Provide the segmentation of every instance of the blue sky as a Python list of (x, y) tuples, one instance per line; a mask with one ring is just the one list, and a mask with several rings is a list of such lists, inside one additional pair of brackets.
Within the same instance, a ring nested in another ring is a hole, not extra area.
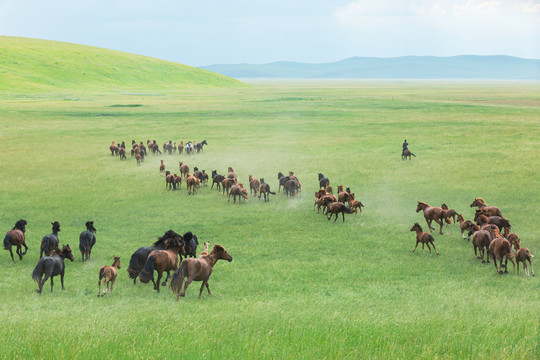
[(250, 0), (158, 0), (152, 1), (100, 0), (88, 1), (66, 0), (0, 0), (0, 35), (31, 37), (91, 45), (161, 58), (195, 66), (230, 63), (262, 63), (284, 60), (316, 63), (335, 61), (354, 56), (390, 57), (412, 55), (451, 56), (465, 54), (490, 55), (504, 55), (540, 59), (540, 0), (346, 0)]

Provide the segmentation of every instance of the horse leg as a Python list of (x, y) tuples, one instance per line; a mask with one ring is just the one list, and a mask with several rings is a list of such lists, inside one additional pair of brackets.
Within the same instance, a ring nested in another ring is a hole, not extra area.
[(159, 285), (160, 285), (160, 281), (162, 277), (163, 272), (162, 271), (158, 271), (158, 277), (156, 283), (155, 281), (155, 285), (157, 285), (157, 289), (155, 286), (155, 288), (159, 294), (160, 290)]
[(53, 284), (54, 284), (53, 280), (53, 276), (50, 277), (51, 289), (51, 294), (53, 291)]
[(443, 234), (442, 229), (443, 225), (443, 221), (440, 219), (437, 220), (436, 218), (435, 221), (439, 224), (440, 228), (440, 232), (441, 236)]
[(431, 244), (433, 247), (437, 255), (440, 255), (437, 250), (433, 242), (431, 242)]
[(534, 278), (535, 276), (531, 260), (529, 258), (528, 262), (529, 261), (530, 270), (529, 273), (530, 275), (531, 273)]
[(428, 248), (430, 254), (431, 256), (431, 248), (429, 243), (426, 243), (426, 245)]
[(114, 284), (116, 279), (113, 279), (111, 282), (111, 291), (110, 295), (112, 295)]
[(189, 285), (193, 280), (191, 277), (188, 277), (184, 285), (184, 290), (182, 294), (180, 296), (184, 297), (186, 292), (187, 288)]
[[(110, 281), (106, 278), (105, 277), (104, 284), (104, 292), (103, 296), (104, 296), (108, 293), (110, 284)], [(105, 286), (106, 283), (106, 288)]]
[(416, 242), (416, 243), (415, 247), (412, 252), (414, 253), (418, 245), (419, 241), (418, 239)]
[(208, 281), (207, 279), (205, 282), (205, 285), (207, 289), (209, 295), (213, 295), (212, 294), (209, 288)]
[[(344, 222), (344, 212), (342, 212), (343, 224)], [(337, 218), (337, 217), (336, 216), (336, 218)]]
[(424, 253), (425, 245), (426, 244), (422, 242), (422, 253)]
[(200, 289), (199, 295), (199, 299), (201, 298), (202, 292), (204, 288), (206, 281), (207, 280), (203, 281)]
[[(64, 270), (63, 270), (60, 275), (61, 279), (61, 282), (62, 290), (65, 290), (64, 285)], [(51, 280), (52, 282), (52, 278), (51, 276)]]
[(170, 270), (165, 271), (167, 272), (167, 275), (165, 279), (161, 285), (164, 286), (166, 286), (166, 284), (170, 276)]
[(101, 295), (101, 279), (99, 279), (98, 282), (98, 295), (96, 296), (100, 297)]
[(432, 221), (431, 219), (427, 219), (426, 217), (426, 222), (430, 231), (434, 231), (434, 227), (433, 229), (431, 225)]
[(13, 262), (14, 262), (14, 259), (12, 251), (12, 247), (10, 245), (9, 250), (10, 254)]

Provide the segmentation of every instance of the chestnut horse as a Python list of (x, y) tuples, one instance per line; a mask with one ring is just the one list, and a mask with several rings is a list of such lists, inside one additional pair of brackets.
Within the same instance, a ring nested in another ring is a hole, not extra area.
[[(208, 255), (202, 254), (198, 259), (192, 258), (184, 259), (177, 270), (173, 274), (170, 286), (173, 291), (176, 294), (178, 302), (180, 296), (184, 297), (188, 286), (193, 281), (202, 281), (199, 296), (200, 300), (205, 285), (209, 294), (212, 294), (209, 289), (208, 280), (212, 272), (213, 267), (218, 260), (222, 259), (231, 262), (233, 259), (231, 255), (220, 245), (216, 244)], [(184, 287), (183, 292), (181, 293), (183, 281), (186, 276), (187, 278)]]
[(337, 219), (340, 212), (342, 214), (343, 222), (344, 224), (345, 219), (344, 215), (346, 214), (344, 213), (350, 214), (356, 211), (345, 206), (343, 202), (333, 202), (327, 205), (327, 217), (329, 221), (334, 214), (335, 214), (335, 218), (334, 223)]
[(432, 221), (435, 221), (440, 227), (440, 234), (443, 234), (442, 230), (443, 224), (442, 220), (444, 217), (444, 212), (442, 208), (438, 207), (432, 207), (426, 203), (419, 200), (416, 211), (417, 213), (421, 210), (423, 210), (425, 220), (428, 225), (430, 232), (435, 230), (431, 225)]
[(447, 205), (443, 203), (441, 206), (441, 208), (445, 211), (443, 212), (445, 221), (449, 224), (451, 224), (450, 218), (454, 219), (453, 220), (453, 223), (456, 223), (456, 218), (457, 214), (456, 210), (452, 209), (449, 209)]
[(427, 233), (423, 232), (421, 226), (416, 222), (410, 230), (411, 232), (415, 231), (416, 233), (416, 243), (415, 247), (412, 252), (414, 253), (417, 247), (420, 242), (422, 243), (422, 251), (424, 251), (424, 245), (427, 245), (428, 248), (431, 256), (431, 249), (429, 244), (431, 244), (433, 247), (437, 255), (440, 255), (437, 250), (434, 244), (434, 240), (433, 236), (429, 233)]
[(68, 245), (63, 246), (61, 250), (56, 249), (51, 252), (49, 256), (41, 258), (38, 262), (32, 273), (32, 279), (38, 283), (38, 288), (36, 292), (41, 294), (43, 285), (50, 276), (51, 282), (51, 292), (53, 292), (53, 277), (59, 275), (61, 279), (62, 290), (64, 290), (64, 276), (65, 266), (64, 261), (66, 257), (73, 262), (74, 258), (71, 250), (68, 243)]
[(252, 196), (254, 191), (254, 196), (257, 196), (257, 194), (260, 188), (260, 182), (259, 180), (255, 178), (250, 174), (249, 177), (249, 179), (250, 193)]
[(528, 278), (530, 275), (528, 270), (527, 261), (529, 262), (529, 265), (531, 269), (530, 273), (532, 273), (533, 278), (535, 276), (531, 260), (534, 256), (529, 252), (531, 251), (527, 248), (520, 248), (517, 253), (515, 257), (516, 257), (517, 267), (517, 272), (519, 275), (519, 263), (522, 262), (523, 264), (525, 274)]
[[(503, 274), (502, 269), (501, 271), (503, 257), (505, 257), (505, 269), (504, 273), (508, 273), (507, 267), (506, 265), (509, 259), (513, 263), (514, 273), (515, 271), (515, 263), (514, 259), (515, 255), (511, 251), (511, 246), (508, 240), (504, 238), (500, 237), (495, 239), (490, 243), (489, 248), (489, 252), (493, 260), (496, 270), (499, 274)], [(497, 260), (499, 260), (499, 266), (497, 266)]]
[(198, 177), (192, 176), (188, 174), (189, 175), (186, 180), (186, 183), (188, 194), (195, 194), (195, 192), (200, 186), (200, 181)]
[(459, 222), (460, 226), (461, 236), (464, 240), (465, 239), (464, 232), (466, 231), (468, 232), (467, 239), (470, 240), (470, 234), (473, 232), (471, 231), (472, 227), (471, 226), (475, 224), (473, 222), (469, 220), (465, 220), (462, 214), (458, 214), (457, 217), (457, 222)]
[[(168, 250), (154, 250), (149, 255), (144, 268), (139, 274), (139, 278), (142, 283), (147, 283), (151, 280), (154, 284), (154, 288), (159, 294), (160, 288), (160, 281), (164, 272), (167, 272), (167, 276), (161, 286), (166, 286), (166, 283), (170, 276), (170, 270), (177, 270), (179, 258), (178, 257), (179, 252), (184, 251), (184, 240), (181, 236), (169, 239), (165, 243)], [(157, 282), (155, 281), (153, 275), (155, 269), (158, 273)]]
[(470, 207), (475, 207), (475, 205), (479, 209), (486, 212), (491, 216), (498, 216), (503, 217), (499, 208), (495, 206), (488, 206), (482, 198), (476, 198), (470, 205)]
[(182, 176), (187, 179), (189, 172), (189, 167), (188, 165), (183, 163), (184, 162), (179, 162), (179, 169), (181, 176)]
[[(25, 242), (25, 227), (27, 224), (27, 220), (19, 219), (16, 223), (12, 230), (9, 230), (6, 234), (4, 240), (4, 249), (9, 250), (13, 263), (14, 261), (12, 250), (11, 249), (13, 245), (17, 247), (16, 252), (21, 261), (23, 256), (27, 253), (28, 247)], [(23, 254), (21, 246), (26, 248)]]
[[(113, 263), (111, 267), (106, 265), (101, 267), (99, 271), (98, 290), (98, 297), (103, 297), (107, 293), (109, 289), (110, 284), (111, 295), (113, 290), (114, 285), (117, 275), (117, 269), (120, 269), (120, 257), (113, 256)], [(101, 293), (101, 280), (104, 279), (103, 286), (103, 293)]]
[(233, 203), (236, 203), (236, 198), (238, 195), (239, 200), (239, 204), (240, 206), (240, 201), (243, 197), (246, 201), (248, 198), (247, 189), (243, 188), (241, 184), (236, 184), (231, 187), (229, 192), (228, 195), (228, 200), (229, 202), (231, 196), (233, 196)]
[(60, 223), (56, 220), (52, 225), (52, 234), (47, 235), (43, 237), (41, 241), (41, 245), (40, 258), (42, 258), (44, 252), (48, 257), (52, 251), (58, 249), (59, 242), (58, 233), (60, 230)]

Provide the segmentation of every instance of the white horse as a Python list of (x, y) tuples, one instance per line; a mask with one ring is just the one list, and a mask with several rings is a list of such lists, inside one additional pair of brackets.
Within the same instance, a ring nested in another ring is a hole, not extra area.
[(195, 149), (193, 144), (191, 141), (186, 144), (185, 149), (186, 154), (190, 154), (189, 155), (193, 154)]

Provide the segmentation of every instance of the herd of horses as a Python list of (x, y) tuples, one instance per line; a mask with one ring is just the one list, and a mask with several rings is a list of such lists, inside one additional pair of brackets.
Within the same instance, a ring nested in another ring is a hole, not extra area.
[[(195, 141), (188, 141), (184, 147), (184, 141), (180, 141), (178, 145), (171, 140), (165, 141), (162, 146), (162, 150), (161, 152), (160, 147), (156, 140), (150, 140), (148, 139), (145, 146), (142, 141), (138, 142), (132, 139), (131, 150), (131, 157), (135, 157), (138, 165), (142, 165), (141, 164), (150, 150), (154, 155), (169, 153), (167, 154), (172, 155), (178, 153), (179, 155), (184, 152), (189, 155), (203, 151), (204, 145), (208, 145), (207, 141), (205, 140), (199, 142)], [(118, 155), (121, 160), (126, 160), (126, 146), (125, 141), (117, 142), (113, 141), (109, 147), (112, 156)]]
[[(333, 189), (328, 178), (321, 173), (318, 173), (319, 189), (315, 194), (315, 200), (313, 208), (314, 210), (316, 205), (318, 214), (322, 208), (324, 216), (325, 214), (329, 220), (335, 215), (334, 223), (341, 212), (343, 223), (345, 222), (345, 214), (349, 214), (361, 212), (364, 206), (361, 201), (355, 199), (355, 194), (351, 192), (350, 188), (346, 187), (344, 191), (344, 185), (338, 185), (337, 190), (337, 198), (333, 193)], [(344, 203), (348, 203), (348, 208)]]
[[(135, 286), (137, 277), (143, 283), (152, 282), (155, 290), (160, 293), (160, 284), (164, 286), (171, 277), (171, 287), (177, 299), (184, 296), (187, 288), (192, 281), (201, 281), (202, 285), (199, 294), (199, 299), (205, 286), (210, 293), (208, 282), (213, 266), (221, 259), (231, 262), (233, 257), (218, 243), (208, 252), (209, 242), (204, 242), (204, 251), (197, 256), (198, 237), (190, 232), (186, 232), (183, 236), (169, 229), (166, 233), (150, 246), (138, 248), (132, 255), (127, 271)], [(40, 258), (31, 275), (38, 286), (37, 293), (41, 294), (44, 284), (50, 279), (52, 293), (54, 285), (54, 277), (60, 275), (61, 287), (64, 291), (65, 258), (73, 262), (74, 256), (69, 244), (59, 247), (60, 222), (56, 221), (52, 223), (52, 233), (42, 237)], [(28, 251), (25, 236), (27, 221), (22, 219), (17, 221), (13, 229), (8, 231), (4, 239), (4, 249), (9, 250), (14, 263), (11, 247), (16, 246), (20, 261)], [(100, 268), (98, 274), (98, 297), (102, 297), (109, 292), (112, 294), (120, 265), (120, 257), (114, 256), (112, 266), (105, 265)], [(96, 242), (94, 222), (89, 220), (86, 224), (87, 230), (82, 232), (79, 237), (79, 245), (83, 263), (90, 258), (91, 250)], [(160, 283), (163, 273), (167, 275), (164, 281)], [(184, 286), (182, 292), (183, 279), (187, 279)], [(154, 279), (154, 273), (157, 273), (157, 279)]]
[[(488, 206), (482, 198), (476, 198), (469, 206), (477, 208), (473, 220), (465, 220), (463, 215), (443, 204), (439, 207), (432, 206), (422, 201), (418, 202), (416, 212), (422, 211), (426, 222), (430, 231), (436, 231), (432, 226), (434, 220), (439, 226), (439, 234), (443, 234), (443, 223), (452, 224), (459, 224), (462, 238), (472, 241), (475, 257), (485, 263), (492, 259), (496, 270), (499, 274), (508, 273), (507, 266), (508, 261), (512, 262), (515, 273), (516, 262), (519, 274), (519, 264), (523, 263), (524, 272), (526, 276), (535, 276), (531, 260), (534, 256), (529, 249), (521, 246), (521, 242), (517, 233), (510, 233), (511, 226), (509, 220), (503, 217), (500, 208), (493, 206)], [(423, 251), (425, 246), (427, 246), (431, 255), (431, 244), (438, 256), (439, 254), (434, 243), (434, 238), (431, 233), (424, 232), (417, 221), (409, 231), (416, 232), (416, 243), (413, 253), (421, 242)]]

